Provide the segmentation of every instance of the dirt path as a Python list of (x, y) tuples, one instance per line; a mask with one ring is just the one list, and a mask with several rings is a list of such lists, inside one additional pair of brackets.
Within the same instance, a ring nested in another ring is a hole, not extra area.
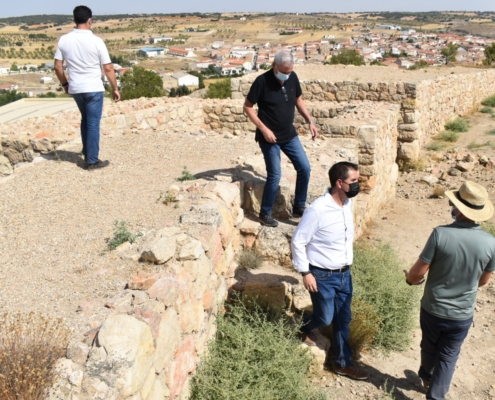
[[(402, 173), (399, 179), (397, 199), (383, 210), (374, 224), (363, 240), (389, 243), (410, 267), (415, 262), (434, 227), (452, 222), (447, 200), (429, 198), (435, 187), (419, 181), (423, 177), (432, 174), (423, 172)], [(420, 380), (417, 376), (420, 362), (420, 346), (421, 334), (418, 315), (418, 327), (415, 331), (412, 343), (406, 351), (388, 354), (365, 354), (362, 360), (370, 374), (370, 380), (366, 382), (358, 382), (336, 376), (329, 372), (320, 379), (315, 379), (334, 399), (371, 399), (394, 398), (400, 400), (425, 398)], [(463, 346), (451, 389), (446, 399), (458, 400), (495, 399), (495, 340), (495, 280), (493, 276), (488, 285), (479, 290), (474, 323)], [(476, 157), (483, 155), (495, 160), (495, 149), (489, 145), (470, 150), (466, 147), (472, 142), (483, 143), (491, 140), (495, 145), (495, 137), (485, 134), (489, 130), (495, 128), (495, 120), (487, 115), (477, 113), (470, 118), (471, 129), (462, 135), (459, 141), (448, 146), (441, 152), (454, 151), (465, 154), (470, 153)], [(469, 179), (483, 184), (488, 190), (491, 200), (495, 202), (495, 170), (479, 167), (472, 171), (459, 176), (448, 176), (447, 181), (438, 183), (445, 186), (459, 187), (462, 181)], [(444, 171), (448, 171), (455, 160), (444, 160), (429, 163), (438, 177)], [(384, 390), (385, 384), (391, 394), (387, 395)]]

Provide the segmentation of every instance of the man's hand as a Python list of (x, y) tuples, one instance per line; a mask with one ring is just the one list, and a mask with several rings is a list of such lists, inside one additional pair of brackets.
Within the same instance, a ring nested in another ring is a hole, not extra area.
[(319, 134), (317, 129), (314, 123), (310, 124), (310, 129), (313, 141), (317, 138)]
[(113, 100), (116, 102), (120, 101), (120, 93), (118, 89), (117, 89), (113, 91), (112, 96)]
[(69, 85), (64, 85), (66, 86), (62, 86), (65, 93), (68, 94), (69, 92), (68, 93)]
[(419, 282), (415, 283), (413, 283), (408, 280), (409, 273), (410, 272), (404, 269), (403, 271), (405, 275), (406, 279), (406, 281), (412, 284), (413, 285), (420, 285), (425, 282), (425, 278), (422, 278)]
[(316, 281), (314, 277), (311, 273), (307, 274), (308, 275), (303, 276), (303, 283), (305, 288), (310, 292), (318, 292), (317, 285)]
[(272, 144), (276, 143), (277, 140), (275, 135), (274, 134), (271, 130), (267, 129), (264, 133), (262, 130), (262, 133), (265, 139), (268, 143), (272, 143)]

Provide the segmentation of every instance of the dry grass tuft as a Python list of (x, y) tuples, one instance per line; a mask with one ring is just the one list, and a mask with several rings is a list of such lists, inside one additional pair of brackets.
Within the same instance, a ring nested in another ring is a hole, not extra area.
[(442, 185), (437, 185), (433, 190), (432, 195), (431, 193), (431, 198), (442, 198), (446, 195), (445, 194), (446, 187)]
[(252, 249), (246, 249), (241, 252), (238, 257), (238, 268), (242, 270), (248, 270), (257, 269), (261, 267), (264, 260), (262, 256)]
[(426, 169), (428, 165), (427, 160), (424, 158), (420, 158), (416, 160), (412, 160), (405, 162), (402, 160), (399, 161), (399, 169), (402, 171), (414, 170), (415, 171), (422, 171)]
[(4, 313), (0, 318), (0, 400), (42, 400), (46, 398), (48, 391), (54, 383), (55, 375), (54, 367), (58, 359), (65, 356), (67, 346), (69, 342), (70, 331), (61, 319), (54, 320), (34, 313), (24, 314), (12, 314)]

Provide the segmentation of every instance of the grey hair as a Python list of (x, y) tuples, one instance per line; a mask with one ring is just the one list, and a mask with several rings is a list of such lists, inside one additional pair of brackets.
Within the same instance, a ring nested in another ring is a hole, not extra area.
[(285, 64), (288, 65), (293, 65), (294, 63), (294, 58), (292, 53), (288, 50), (280, 50), (275, 54), (274, 59), (274, 64), (278, 66)]

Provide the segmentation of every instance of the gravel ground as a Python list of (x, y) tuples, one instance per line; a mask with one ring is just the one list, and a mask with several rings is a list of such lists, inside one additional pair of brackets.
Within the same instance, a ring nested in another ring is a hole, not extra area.
[(239, 156), (250, 157), (259, 149), (251, 135), (230, 138), (172, 133), (151, 133), (102, 139), (100, 158), (111, 160), (111, 165), (103, 170), (88, 172), (80, 168), (80, 144), (72, 144), (67, 149), (58, 151), (56, 158), (17, 169), (13, 177), (0, 182), (0, 311), (38, 311), (66, 318), (72, 326), (81, 332), (98, 325), (106, 311), (102, 306), (106, 300), (118, 294), (124, 287), (131, 272), (144, 266), (132, 261), (122, 259), (113, 252), (106, 252), (106, 239), (112, 237), (114, 220), (126, 221), (134, 232), (161, 228), (172, 222), (181, 211), (157, 202), (161, 192), (166, 190), (181, 175), (184, 165), (193, 174), (210, 170), (229, 168), (232, 160)]

